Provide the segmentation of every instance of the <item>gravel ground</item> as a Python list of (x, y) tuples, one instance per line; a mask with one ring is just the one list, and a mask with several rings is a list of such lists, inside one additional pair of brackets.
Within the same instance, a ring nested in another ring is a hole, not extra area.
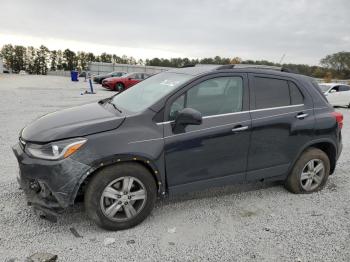
[[(30, 207), (26, 206), (26, 201), (15, 180), (18, 168), (10, 146), (17, 142), (19, 132), (21, 128), (41, 115), (60, 109), (82, 104), (112, 95), (112, 92), (96, 87), (97, 95), (80, 95), (88, 86), (87, 82), (71, 83), (68, 78), (48, 76), (26, 76), (0, 75), (0, 120), (2, 124), (0, 130), (0, 261), (8, 261), (15, 258), (21, 261), (35, 252), (47, 252), (58, 255), (58, 261), (255, 261), (350, 261), (350, 181), (349, 177), (350, 137), (350, 111), (346, 109), (338, 109), (345, 115), (345, 123), (343, 131), (344, 149), (336, 170), (335, 175), (331, 176), (324, 191), (308, 195), (294, 195), (287, 192), (280, 184), (262, 183), (221, 188), (158, 201), (152, 215), (140, 225), (132, 229), (118, 232), (108, 232), (100, 229), (87, 219), (81, 203), (70, 209), (61, 216), (56, 224), (38, 218)], [(105, 246), (106, 238), (114, 238), (115, 242)], [(69, 229), (74, 228), (82, 237), (77, 238)]]

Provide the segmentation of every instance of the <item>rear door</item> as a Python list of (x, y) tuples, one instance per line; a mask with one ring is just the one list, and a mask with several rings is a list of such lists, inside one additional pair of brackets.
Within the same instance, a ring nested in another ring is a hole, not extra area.
[(301, 86), (296, 80), (277, 76), (261, 74), (250, 74), (249, 81), (252, 87), (251, 99), (252, 135), (248, 161), (247, 180), (255, 180), (286, 175), (291, 164), (301, 149), (313, 135), (313, 131), (315, 120), (313, 112), (313, 103), (311, 98), (306, 89)]
[[(167, 104), (166, 114), (169, 122), (164, 123), (165, 157), (167, 182), (170, 192), (180, 192), (199, 189), (210, 186), (218, 186), (244, 180), (245, 175), (250, 136), (251, 120), (248, 108), (249, 95), (246, 74), (221, 74), (217, 76), (212, 76), (196, 81), (170, 99)], [(203, 121), (201, 125), (195, 125), (187, 126), (184, 133), (175, 134), (172, 129), (172, 125), (177, 113), (185, 107), (196, 109), (202, 113)]]

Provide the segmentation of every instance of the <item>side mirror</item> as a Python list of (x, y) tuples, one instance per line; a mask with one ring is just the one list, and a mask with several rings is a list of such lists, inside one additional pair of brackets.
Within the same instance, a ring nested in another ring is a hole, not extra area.
[(185, 131), (185, 127), (188, 125), (200, 125), (202, 122), (202, 114), (198, 111), (194, 109), (190, 108), (185, 108), (179, 112), (172, 127), (173, 127), (173, 132), (176, 133), (184, 133)]
[(336, 93), (338, 91), (334, 89), (332, 89), (332, 91), (331, 89), (329, 93)]
[(134, 78), (130, 77), (129, 76), (128, 80), (132, 80)]

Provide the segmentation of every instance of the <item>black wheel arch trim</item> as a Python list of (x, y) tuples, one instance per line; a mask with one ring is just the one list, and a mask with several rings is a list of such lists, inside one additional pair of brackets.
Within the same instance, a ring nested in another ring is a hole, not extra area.
[(95, 161), (90, 165), (90, 169), (82, 175), (79, 181), (76, 185), (73, 192), (71, 197), (70, 204), (74, 204), (74, 202), (84, 182), (88, 178), (92, 176), (97, 172), (103, 168), (109, 166), (121, 163), (131, 162), (135, 162), (140, 164), (147, 168), (150, 172), (155, 180), (158, 191), (158, 195), (165, 195), (166, 191), (166, 186), (164, 174), (157, 165), (155, 160), (150, 159), (147, 157), (135, 154), (118, 154), (108, 158), (102, 159)]
[[(318, 139), (312, 140), (305, 144), (298, 153), (291, 164), (288, 170), (288, 176), (295, 164), (302, 154), (306, 150), (311, 147), (320, 148), (316, 146), (323, 143), (331, 145), (336, 154), (334, 159), (329, 159), (331, 163), (331, 173), (330, 173), (331, 175), (334, 171), (337, 160), (337, 154), (338, 156), (339, 152), (337, 152), (337, 147), (333, 140), (326, 138), (320, 138), (322, 139)], [(328, 155), (326, 151), (325, 153)]]

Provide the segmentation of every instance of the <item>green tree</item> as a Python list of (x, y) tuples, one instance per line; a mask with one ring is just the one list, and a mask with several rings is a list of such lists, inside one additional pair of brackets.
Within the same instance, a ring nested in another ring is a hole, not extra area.
[(50, 52), (48, 48), (42, 45), (37, 50), (36, 55), (37, 53), (37, 55), (34, 61), (35, 69), (35, 73), (38, 74), (46, 75), (48, 70), (49, 58)]
[(12, 69), (14, 72), (18, 72), (22, 70), (25, 70), (26, 58), (26, 48), (23, 46), (19, 46), (15, 45), (13, 49), (13, 60)]
[(76, 60), (76, 56), (75, 52), (72, 51), (68, 49), (65, 49), (63, 53), (64, 62), (62, 63), (63, 67), (64, 70), (68, 70), (69, 71), (74, 70), (77, 66)]
[(50, 52), (50, 70), (52, 71), (56, 71), (57, 67), (57, 52), (58, 51), (54, 50)]
[(103, 53), (100, 55), (100, 61), (106, 63), (112, 63), (112, 56), (111, 54)]
[(87, 67), (89, 60), (89, 54), (84, 52), (78, 52), (77, 54), (78, 66), (79, 70), (86, 70), (87, 68)]
[(36, 53), (36, 49), (34, 47), (30, 46), (28, 46), (26, 52), (26, 71), (30, 74), (34, 74), (36, 73), (35, 66)]
[(5, 66), (12, 71), (13, 70), (14, 60), (14, 47), (10, 44), (6, 45), (4, 45), (1, 50), (1, 54), (4, 60)]
[(320, 61), (321, 65), (322, 65), (328, 69), (334, 70), (335, 72), (335, 77), (340, 78), (350, 78), (350, 52), (346, 52), (342, 51), (344, 52), (333, 53), (335, 54), (328, 55)]
[(64, 69), (63, 64), (64, 60), (63, 53), (61, 50), (58, 50), (57, 53), (57, 70), (62, 70)]

